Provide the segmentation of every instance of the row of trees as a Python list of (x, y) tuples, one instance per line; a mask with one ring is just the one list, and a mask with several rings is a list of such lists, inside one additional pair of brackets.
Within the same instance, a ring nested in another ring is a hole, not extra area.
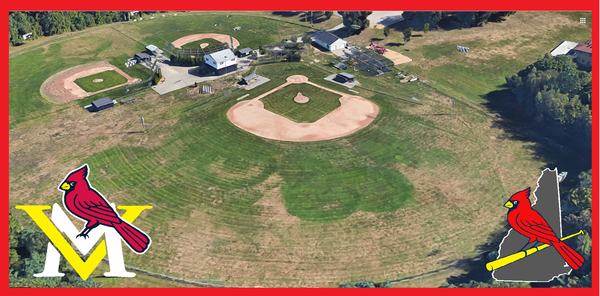
[(43, 287), (47, 288), (52, 287), (102, 287), (102, 284), (96, 283), (91, 277), (84, 281), (66, 261), (62, 256), (59, 267), (61, 272), (66, 274), (61, 278), (57, 277), (47, 278), (35, 278), (33, 275), (37, 273), (41, 273), (44, 269), (46, 253), (49, 240), (45, 234), (32, 228), (28, 228), (22, 229), (19, 223), (9, 211), (9, 287)]
[(18, 45), (22, 44), (24, 40), (22, 36), (31, 32), (33, 40), (40, 36), (47, 36), (80, 30), (90, 27), (116, 22), (129, 20), (130, 13), (125, 11), (88, 11), (84, 12), (74, 11), (29, 11), (23, 12), (18, 11), (9, 13), (9, 40), (11, 45)]
[(482, 26), (489, 21), (496, 21), (515, 13), (515, 11), (406, 11), (402, 15), (407, 25), (416, 28), (424, 27), (427, 23), (427, 31), (429, 30), (429, 26), (438, 27), (439, 22), (450, 22), (459, 27), (466, 28), (478, 26)]
[(197, 66), (202, 65), (204, 61), (204, 57), (202, 56), (197, 56), (193, 57), (189, 55), (183, 55), (179, 56), (175, 55), (170, 55), (170, 62), (179, 65)]
[(591, 135), (592, 129), (591, 98), (591, 73), (586, 71), (580, 71), (570, 56), (565, 55), (553, 56), (548, 53), (534, 63), (514, 76), (505, 78), (517, 100), (519, 108), (523, 113), (526, 121), (536, 127), (542, 127), (550, 132), (555, 139), (572, 147), (589, 157), (592, 143)]
[(130, 11), (23, 11), (9, 12), (9, 44), (14, 45), (20, 45), (24, 42), (23, 35), (32, 33), (31, 39), (34, 39), (40, 36), (48, 36), (81, 30), (87, 28), (115, 22), (128, 21), (135, 17), (145, 17), (146, 14), (151, 14), (158, 11), (148, 11), (140, 12), (135, 16), (131, 16)]

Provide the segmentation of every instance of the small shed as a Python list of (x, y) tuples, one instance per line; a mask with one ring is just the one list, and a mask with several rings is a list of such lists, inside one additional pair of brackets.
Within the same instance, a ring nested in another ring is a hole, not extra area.
[(97, 111), (105, 110), (114, 106), (114, 102), (109, 97), (105, 97), (98, 100), (92, 102), (92, 106), (96, 108)]
[(150, 59), (150, 56), (146, 53), (137, 53), (134, 55), (134, 59), (135, 59), (141, 62), (142, 61), (146, 61)]
[(247, 56), (251, 55), (252, 51), (252, 49), (250, 48), (245, 48), (238, 50), (235, 52), (236, 56), (241, 57)]
[(156, 56), (158, 54), (162, 52), (162, 51), (159, 50), (158, 47), (157, 47), (153, 45), (148, 45), (147, 47), (146, 45), (146, 50), (151, 54)]
[(339, 74), (338, 73), (337, 78), (340, 80), (346, 82), (354, 82), (355, 77), (354, 75), (343, 72)]
[(347, 66), (345, 64), (341, 63), (336, 63), (338, 64), (333, 64), (333, 67), (337, 69), (342, 70), (346, 69)]
[(251, 74), (245, 77), (243, 77), (243, 81), (247, 84), (248, 84), (253, 80), (258, 78), (258, 75), (256, 74)]

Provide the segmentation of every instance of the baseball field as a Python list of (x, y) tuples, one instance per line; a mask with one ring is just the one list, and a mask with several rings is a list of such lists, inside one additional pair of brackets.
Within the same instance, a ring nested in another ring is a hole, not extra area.
[[(44, 98), (39, 89), (50, 76), (79, 65), (107, 61), (133, 78), (146, 79), (151, 72), (139, 64), (127, 69), (123, 62), (145, 47), (135, 40), (159, 46), (188, 35), (206, 33), (228, 34), (239, 40), (241, 47), (256, 48), (308, 30), (304, 27), (264, 17), (264, 13), (247, 13), (225, 17), (225, 12), (187, 13), (174, 17), (96, 27), (60, 40), (39, 45), (10, 56), (10, 205), (61, 203), (61, 193), (55, 188), (67, 173), (86, 162), (90, 167), (89, 182), (111, 202), (121, 205), (153, 205), (134, 222), (154, 240), (146, 254), (137, 255), (124, 249), (125, 264), (145, 270), (191, 281), (214, 280), (229, 286), (324, 287), (365, 280), (381, 282), (437, 271), (460, 259), (472, 258), (506, 219), (503, 203), (515, 191), (535, 184), (540, 168), (555, 160), (539, 157), (537, 146), (495, 124), (495, 118), (461, 103), (452, 107), (452, 99), (421, 83), (402, 84), (390, 73), (372, 78), (355, 73), (363, 88), (349, 89), (322, 78), (332, 74), (322, 68), (328, 56), (310, 50), (304, 62), (267, 64), (251, 68), (246, 72), (205, 83), (214, 88), (213, 94), (200, 94), (198, 88), (186, 87), (161, 96), (151, 90), (136, 95), (136, 102), (103, 111), (97, 118), (81, 107), (95, 98), (108, 95), (111, 91), (60, 104)], [(227, 115), (236, 104), (246, 103), (284, 84), (291, 75), (302, 75), (312, 83), (291, 84), (262, 98), (265, 110), (296, 124), (315, 124), (344, 105), (340, 98), (357, 96), (373, 104), (377, 111), (367, 124), (348, 135), (317, 141), (296, 141), (265, 138), (237, 126)], [(136, 278), (94, 279), (112, 287), (181, 285), (144, 275)], [(457, 267), (423, 279), (401, 283), (410, 286), (440, 286), (448, 276), (462, 273)], [(271, 80), (249, 91), (236, 87), (241, 77), (254, 72)], [(22, 225), (35, 227), (23, 212), (12, 211)], [(293, 101), (300, 92), (311, 100), (303, 104)], [(102, 275), (104, 265), (91, 275)], [(145, 118), (145, 132), (139, 120)], [(84, 225), (73, 218), (78, 228)], [(320, 63), (308, 62), (320, 58)]]

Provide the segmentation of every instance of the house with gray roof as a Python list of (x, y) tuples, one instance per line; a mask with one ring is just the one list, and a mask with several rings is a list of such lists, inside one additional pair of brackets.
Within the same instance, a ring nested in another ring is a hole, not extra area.
[(237, 70), (237, 58), (231, 50), (232, 49), (225, 49), (220, 51), (205, 55), (204, 60), (205, 64), (211, 67), (216, 75), (220, 75), (231, 72)]
[(346, 47), (347, 43), (347, 42), (333, 34), (327, 31), (319, 31), (315, 33), (314, 32), (313, 37), (315, 42), (321, 46), (331, 51), (332, 50), (342, 49)]

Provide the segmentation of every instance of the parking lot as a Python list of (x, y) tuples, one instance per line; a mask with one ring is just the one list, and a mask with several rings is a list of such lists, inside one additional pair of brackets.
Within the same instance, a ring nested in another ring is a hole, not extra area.
[(238, 66), (237, 70), (223, 75), (200, 75), (199, 66), (184, 66), (170, 65), (170, 61), (164, 56), (158, 56), (158, 63), (160, 66), (162, 74), (165, 79), (163, 83), (152, 87), (155, 91), (162, 95), (170, 92), (179, 89), (202, 82), (214, 80), (231, 74), (243, 72), (247, 70), (252, 59), (251, 57), (238, 58), (237, 62)]

